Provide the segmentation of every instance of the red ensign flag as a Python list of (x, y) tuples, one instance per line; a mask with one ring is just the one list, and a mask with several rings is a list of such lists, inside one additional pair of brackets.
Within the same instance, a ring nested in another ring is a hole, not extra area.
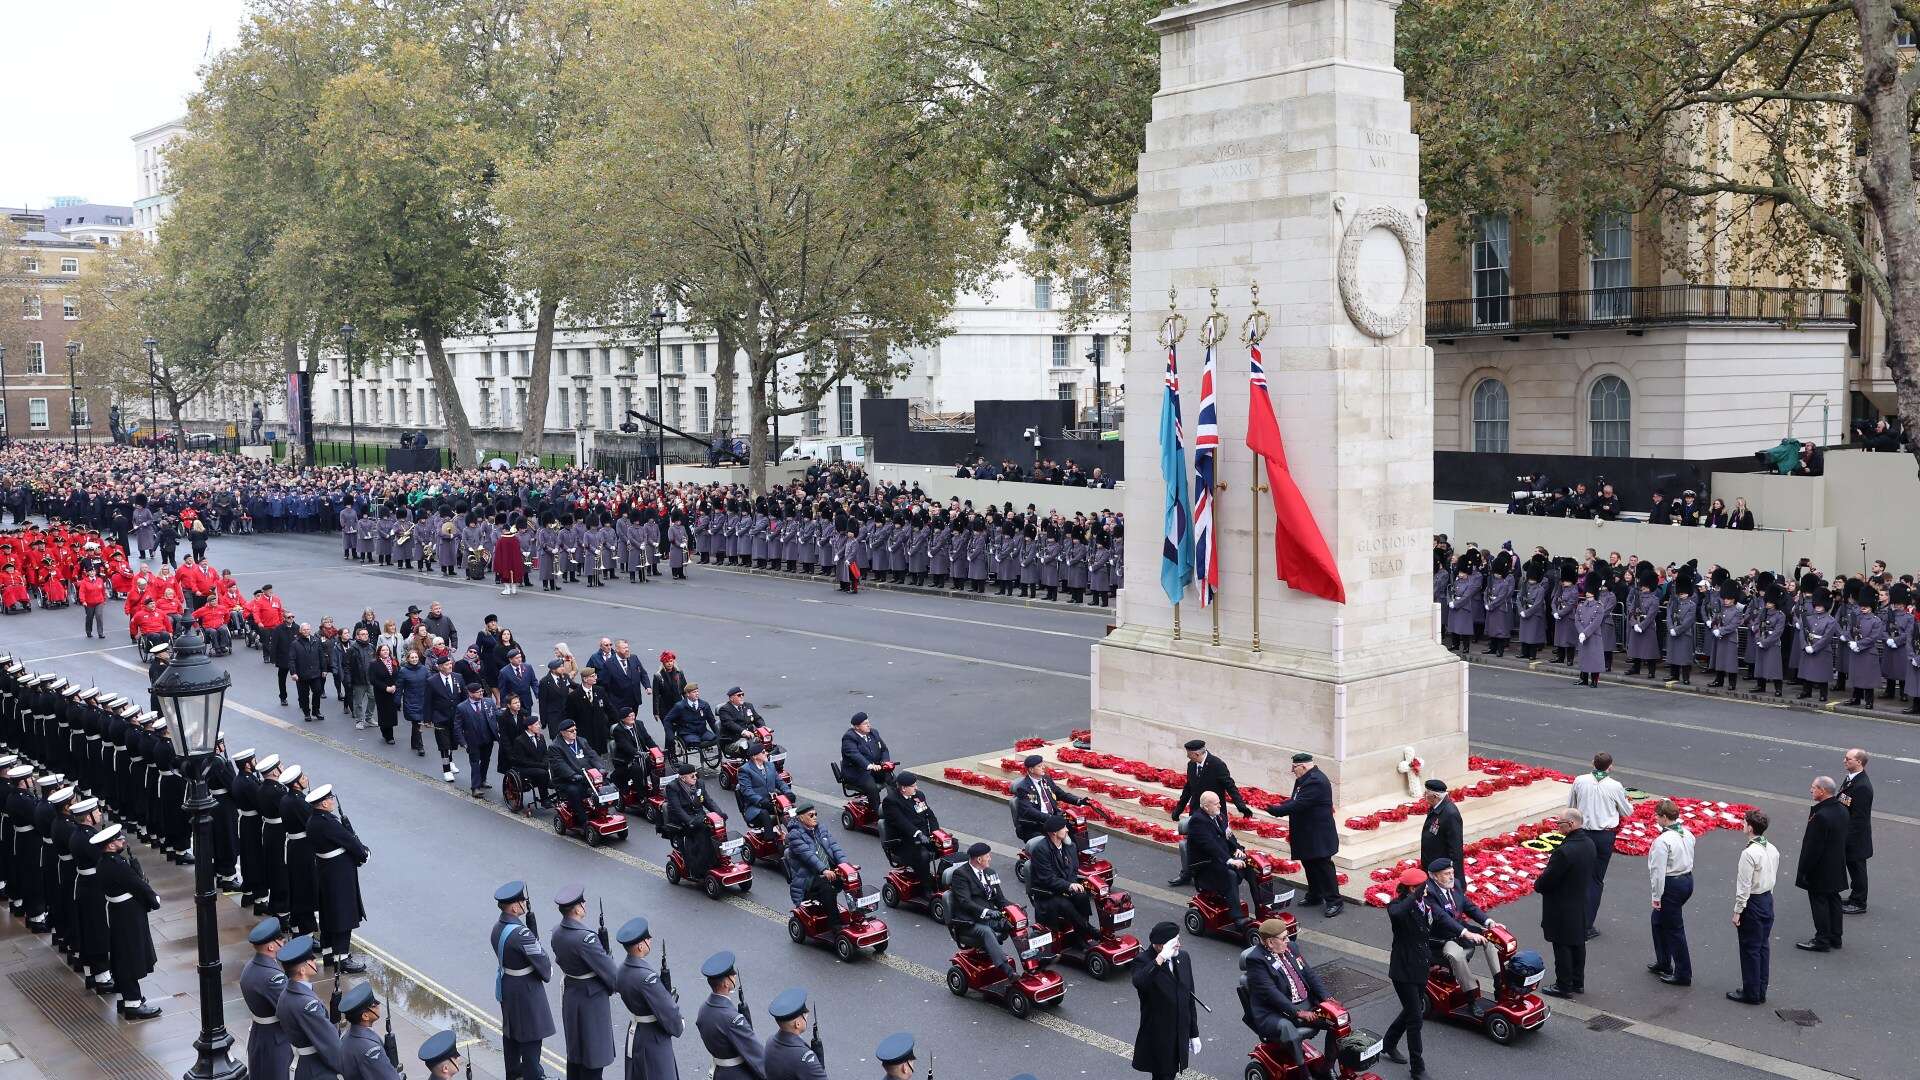
[(1250, 395), (1246, 445), (1267, 461), (1268, 481), (1276, 516), (1275, 535), (1276, 570), (1278, 579), (1297, 589), (1336, 602), (1345, 603), (1344, 583), (1310, 509), (1291, 476), (1264, 373), (1258, 344), (1250, 348)]

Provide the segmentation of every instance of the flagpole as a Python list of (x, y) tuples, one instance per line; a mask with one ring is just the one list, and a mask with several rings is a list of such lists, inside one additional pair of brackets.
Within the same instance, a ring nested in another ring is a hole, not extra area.
[[(1169, 370), (1172, 371), (1172, 356), (1178, 342), (1183, 339), (1187, 330), (1187, 321), (1177, 311), (1177, 289), (1170, 286), (1168, 290), (1169, 313), (1162, 321), (1156, 339), (1169, 352)], [(1172, 639), (1178, 641), (1182, 639), (1180, 601), (1176, 599), (1172, 605), (1173, 624)]]
[[(1215, 286), (1209, 289), (1211, 310), (1199, 329), (1199, 339), (1210, 355), (1217, 344), (1225, 338), (1229, 324), (1226, 317), (1218, 308), (1219, 288)], [(1221, 643), (1220, 608), (1218, 596), (1214, 596), (1208, 605), (1212, 612), (1212, 645), (1218, 647)], [(1216, 520), (1212, 533), (1213, 561), (1218, 559), (1218, 523)], [(1209, 583), (1203, 580), (1197, 583), (1204, 597)], [(1214, 486), (1216, 491), (1226, 491), (1227, 485), (1223, 482), (1217, 482)], [(1217, 515), (1219, 504), (1217, 498), (1214, 502), (1214, 511)], [(1210, 571), (1218, 573), (1210, 560)]]
[[(1252, 652), (1261, 653), (1259, 597), (1261, 586), (1259, 552), (1261, 544), (1260, 504), (1262, 494), (1270, 490), (1260, 482), (1261, 456), (1254, 454), (1251, 461), (1252, 527), (1252, 549), (1251, 570), (1252, 592)], [(1251, 351), (1258, 348), (1259, 343), (1270, 327), (1270, 319), (1259, 304), (1259, 287), (1256, 280), (1250, 287), (1253, 309), (1242, 325), (1241, 340)]]

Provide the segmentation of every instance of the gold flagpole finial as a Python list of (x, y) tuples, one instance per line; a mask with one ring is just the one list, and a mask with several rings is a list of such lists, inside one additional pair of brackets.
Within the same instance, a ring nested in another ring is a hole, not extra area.
[(1156, 334), (1156, 339), (1162, 347), (1171, 349), (1185, 336), (1188, 326), (1187, 320), (1177, 312), (1177, 291), (1170, 287), (1168, 291), (1169, 301), (1169, 314), (1164, 317)]
[(1207, 348), (1216, 345), (1226, 337), (1228, 321), (1225, 315), (1219, 309), (1218, 301), (1219, 291), (1218, 286), (1209, 288), (1211, 311), (1205, 318), (1199, 331), (1200, 340)]
[(1250, 346), (1259, 344), (1270, 330), (1271, 323), (1270, 316), (1260, 307), (1258, 283), (1254, 281), (1250, 288), (1253, 306), (1253, 310), (1243, 322), (1240, 335), (1242, 343)]

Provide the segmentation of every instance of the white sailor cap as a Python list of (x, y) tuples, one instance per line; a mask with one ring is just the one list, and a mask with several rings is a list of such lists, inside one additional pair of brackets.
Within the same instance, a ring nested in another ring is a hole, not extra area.
[(101, 692), (97, 687), (91, 687), (79, 692), (77, 696), (79, 700), (91, 703), (100, 696)]
[(302, 766), (295, 764), (283, 767), (279, 780), (283, 785), (292, 786), (303, 774)]
[(26, 764), (18, 764), (7, 768), (4, 774), (4, 778), (10, 781), (15, 781), (32, 776), (33, 766)]
[(51, 788), (59, 785), (64, 782), (64, 777), (58, 773), (48, 773), (36, 779), (35, 784), (43, 788)]
[(280, 765), (280, 758), (278, 754), (272, 753), (256, 761), (256, 770), (262, 773), (270, 772)]
[(76, 788), (68, 786), (54, 791), (46, 797), (46, 801), (51, 804), (57, 806), (72, 799), (76, 793)]
[(230, 760), (236, 764), (244, 762), (253, 758), (256, 753), (256, 749), (252, 747), (247, 747), (231, 755)]
[(70, 813), (76, 816), (83, 815), (92, 811), (99, 806), (99, 799), (95, 797), (88, 797), (74, 802), (69, 809)]
[(310, 805), (316, 805), (333, 794), (332, 784), (322, 784), (307, 793), (304, 797), (306, 803)]
[(119, 823), (108, 825), (97, 831), (90, 837), (89, 842), (96, 846), (103, 846), (120, 835), (122, 827)]
[(70, 697), (75, 697), (80, 693), (81, 689), (77, 683), (69, 683), (61, 689), (61, 693), (65, 696)]

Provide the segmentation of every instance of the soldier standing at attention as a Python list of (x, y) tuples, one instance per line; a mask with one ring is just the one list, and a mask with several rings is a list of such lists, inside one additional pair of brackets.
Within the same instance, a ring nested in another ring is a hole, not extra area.
[(372, 1026), (380, 1019), (380, 1004), (370, 983), (362, 983), (346, 990), (341, 999), (341, 1015), (350, 1025), (343, 1042), (346, 1067), (340, 1075), (347, 1080), (404, 1080), (403, 1075), (388, 1057), (381, 1036)]
[(804, 989), (795, 987), (784, 991), (773, 999), (769, 1007), (769, 1014), (776, 1021), (777, 1029), (767, 1041), (765, 1051), (767, 1080), (827, 1080), (828, 1075), (822, 1062), (803, 1037), (808, 1028), (807, 1009), (807, 995)]
[(611, 1031), (611, 994), (617, 989), (618, 969), (609, 954), (608, 948), (584, 922), (586, 910), (584, 891), (580, 885), (569, 885), (560, 890), (553, 899), (563, 919), (552, 935), (551, 944), (554, 961), (566, 977), (562, 1001), (562, 1017), (568, 1080), (601, 1080), (602, 1070), (616, 1058)]
[(722, 951), (708, 958), (700, 970), (710, 986), (710, 994), (697, 1012), (696, 1026), (704, 1046), (713, 1060), (712, 1080), (766, 1080), (763, 1049), (754, 1034), (750, 1018), (738, 1011), (734, 1001), (727, 996), (738, 986), (735, 968), (735, 955), (729, 951)]
[(253, 928), (248, 939), (256, 954), (241, 971), (240, 984), (243, 999), (253, 1020), (247, 1039), (247, 1065), (250, 1076), (284, 1078), (292, 1066), (293, 1053), (286, 1033), (279, 1025), (277, 1007), (288, 981), (278, 957), (287, 939), (279, 919), (268, 916)]
[(544, 985), (551, 979), (552, 960), (539, 943), (537, 935), (526, 923), (528, 900), (525, 883), (517, 880), (499, 887), (494, 896), (501, 913), (489, 936), (489, 945), (497, 960), (496, 999), (500, 1002), (502, 1038), (507, 1080), (545, 1080), (546, 1075), (540, 1062), (542, 1041), (556, 1033)]
[(435, 1034), (422, 1044), (419, 1055), (426, 1067), (429, 1080), (450, 1080), (459, 1074), (462, 1062), (458, 1053), (457, 1037), (453, 1030), (447, 1029)]
[(320, 966), (316, 947), (311, 937), (303, 935), (294, 939), (281, 949), (279, 959), (288, 980), (276, 1007), (277, 1020), (290, 1042), (296, 1061), (292, 1080), (336, 1080), (345, 1067), (345, 1052), (336, 1028), (327, 1015), (326, 1006), (316, 997), (311, 984)]
[(677, 1003), (677, 992), (669, 989), (647, 960), (652, 944), (649, 925), (643, 917), (635, 917), (622, 925), (616, 936), (626, 955), (616, 985), (626, 1008), (634, 1015), (626, 1040), (627, 1065), (624, 1080), (678, 1080), (672, 1040), (683, 1034), (686, 1025)]

